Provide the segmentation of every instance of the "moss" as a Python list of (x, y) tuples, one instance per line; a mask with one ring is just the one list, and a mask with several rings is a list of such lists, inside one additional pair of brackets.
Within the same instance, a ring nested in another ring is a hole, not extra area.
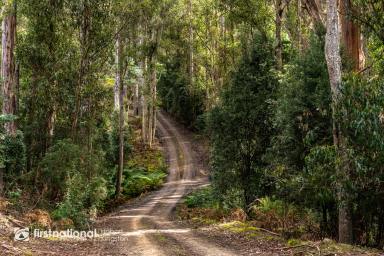
[(320, 247), (321, 251), (327, 254), (331, 254), (350, 255), (367, 255), (371, 256), (376, 255), (378, 256), (383, 255), (383, 252), (375, 249), (356, 246), (345, 244), (338, 243), (332, 240), (328, 239), (325, 239), (321, 242)]
[(260, 229), (256, 227), (252, 226), (247, 223), (239, 222), (240, 221), (236, 221), (232, 222), (221, 224), (218, 226), (224, 229), (228, 230), (232, 232), (239, 233), (251, 233), (260, 231)]
[(290, 246), (297, 246), (302, 244), (303, 242), (303, 241), (296, 239), (290, 239), (287, 241), (287, 245)]

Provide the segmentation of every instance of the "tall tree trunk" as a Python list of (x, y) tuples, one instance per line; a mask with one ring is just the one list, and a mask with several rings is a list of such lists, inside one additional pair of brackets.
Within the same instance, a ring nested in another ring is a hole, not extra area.
[[(17, 86), (16, 71), (14, 51), (15, 50), (16, 28), (16, 18), (15, 7), (6, 3), (5, 2), (4, 10), (5, 16), (2, 23), (2, 48), (1, 71), (1, 76), (3, 80), (2, 92), (3, 96), (3, 100), (2, 113), (6, 115), (8, 114), (12, 115), (16, 115), (17, 102), (16, 98), (17, 92)], [(14, 136), (16, 133), (16, 121), (11, 121), (6, 123), (5, 123), (4, 127), (7, 134)]]
[[(11, 5), (4, 2), (3, 12), (4, 18), (2, 22), (2, 43), (1, 76), (3, 81), (2, 88), (3, 101), (2, 114), (7, 115), (15, 115), (17, 107), (17, 75), (15, 65), (15, 58), (14, 53), (16, 41), (16, 6), (14, 1)], [(12, 136), (16, 136), (16, 122), (13, 120), (4, 124), (4, 128), (7, 135)], [(0, 166), (0, 195), (3, 194), (5, 185), (4, 182), (4, 175), (5, 169)]]
[(80, 30), (80, 36), (79, 40), (80, 44), (80, 59), (77, 85), (75, 91), (75, 109), (73, 114), (72, 125), (72, 137), (75, 141), (77, 139), (78, 125), (81, 114), (82, 96), (82, 92), (84, 85), (86, 81), (86, 76), (89, 70), (89, 51), (88, 51), (90, 35), (91, 23), (91, 8), (89, 0), (82, 0), (82, 11), (80, 19), (81, 19)]
[(141, 67), (140, 81), (142, 90), (141, 95), (141, 109), (142, 129), (141, 131), (142, 135), (142, 140), (143, 144), (147, 144), (148, 140), (147, 139), (147, 121), (148, 109), (148, 105), (145, 93), (146, 81), (145, 77), (146, 75), (146, 62), (145, 58), (143, 57), (144, 59), (142, 60), (140, 65)]
[(339, 241), (343, 243), (352, 243), (352, 224), (350, 211), (347, 194), (345, 190), (344, 184), (349, 175), (349, 169), (346, 148), (346, 142), (342, 132), (340, 118), (337, 113), (342, 99), (341, 81), (341, 68), (340, 45), (339, 21), (337, 4), (337, 0), (328, 0), (327, 5), (327, 30), (325, 44), (325, 55), (327, 63), (330, 82), (332, 95), (333, 127), (333, 136), (337, 154), (341, 161), (337, 165), (338, 189), (337, 195), (339, 203), (338, 216), (339, 214)]
[(278, 70), (282, 70), (283, 63), (282, 56), (282, 41), (281, 37), (282, 21), (283, 11), (282, 0), (275, 0), (275, 16), (276, 14), (275, 21), (275, 41), (276, 39), (275, 53), (276, 61)]
[(139, 82), (136, 82), (135, 85), (133, 99), (133, 112), (135, 116), (139, 116), (140, 112), (140, 104), (139, 87)]
[(150, 111), (151, 111), (150, 115), (149, 130), (150, 130), (149, 137), (149, 143), (150, 149), (152, 146), (155, 138), (156, 132), (156, 113), (157, 87), (156, 66), (156, 60), (155, 55), (152, 60), (151, 68), (151, 72), (150, 76), (151, 76), (150, 80), (151, 88), (151, 102)]
[(361, 45), (361, 41), (360, 34), (361, 36), (359, 25), (355, 23), (348, 17), (352, 11), (352, 5), (350, 0), (339, 0), (340, 18), (342, 41), (346, 51), (347, 55), (352, 62), (352, 69), (357, 72), (360, 68)]
[(122, 58), (122, 52), (121, 35), (119, 34), (117, 38), (116, 45), (116, 71), (117, 69), (116, 76), (116, 83), (118, 84), (119, 94), (119, 151), (119, 158), (118, 169), (116, 175), (116, 187), (115, 196), (118, 197), (121, 195), (121, 190), (122, 176), (124, 165), (124, 87), (122, 75), (123, 71)]
[[(114, 109), (115, 111), (119, 111), (120, 103), (120, 79), (121, 81), (120, 71), (117, 67), (115, 77), (114, 92)], [(119, 54), (119, 51), (117, 48), (116, 52), (115, 61), (115, 65), (118, 67), (119, 67), (120, 63), (121, 60), (119, 58), (121, 57), (117, 54)], [(118, 39), (116, 45), (116, 46), (118, 49), (120, 43)]]
[(193, 89), (194, 81), (194, 37), (193, 18), (193, 9), (192, 0), (188, 0), (188, 6), (189, 26), (189, 55), (188, 62), (189, 60), (188, 67), (190, 68), (188, 68), (190, 83), (190, 87), (191, 91)]

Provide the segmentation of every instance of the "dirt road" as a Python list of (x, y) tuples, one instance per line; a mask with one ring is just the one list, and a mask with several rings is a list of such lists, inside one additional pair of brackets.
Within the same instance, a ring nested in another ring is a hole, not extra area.
[(189, 191), (207, 183), (207, 177), (203, 175), (204, 171), (200, 169), (199, 158), (192, 149), (192, 143), (191, 138), (164, 113), (159, 112), (158, 117), (158, 123), (159, 137), (166, 152), (169, 164), (169, 174), (167, 182), (162, 189), (138, 201), (132, 205), (127, 206), (115, 213), (108, 216), (103, 219), (103, 225), (119, 231), (105, 234), (105, 236), (110, 236), (117, 240), (121, 240), (111, 244), (106, 244), (98, 253), (105, 255), (148, 255), (152, 256), (159, 255), (213, 255), (217, 256), (234, 255), (238, 255), (236, 253), (211, 242), (189, 229), (179, 227), (173, 219), (173, 210), (180, 199)]

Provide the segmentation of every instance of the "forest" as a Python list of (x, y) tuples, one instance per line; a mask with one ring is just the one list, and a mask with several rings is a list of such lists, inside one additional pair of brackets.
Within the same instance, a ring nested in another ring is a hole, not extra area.
[[(51, 0), (2, 0), (1, 11), (0, 178), (0, 255), (381, 255), (384, 243), (384, 0)], [(32, 238), (33, 229), (43, 230), (95, 230), (115, 229), (121, 231), (108, 233), (129, 239), (109, 247), (105, 241), (95, 244), (88, 241), (75, 243), (70, 239), (48, 239)], [(13, 228), (27, 228), (31, 240), (22, 242), (13, 237)], [(233, 244), (225, 241), (223, 229), (233, 235)], [(202, 234), (205, 229), (214, 230), (215, 236)], [(244, 238), (250, 243), (238, 242)]]

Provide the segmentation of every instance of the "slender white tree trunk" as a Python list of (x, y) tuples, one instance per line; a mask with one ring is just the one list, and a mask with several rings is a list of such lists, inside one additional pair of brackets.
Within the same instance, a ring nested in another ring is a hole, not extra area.
[(338, 223), (339, 241), (343, 243), (352, 243), (352, 224), (348, 196), (344, 185), (349, 176), (349, 167), (346, 146), (346, 142), (341, 129), (340, 118), (337, 113), (339, 110), (342, 97), (341, 82), (342, 84), (341, 69), (340, 44), (339, 15), (338, 14), (337, 0), (327, 0), (327, 29), (325, 45), (325, 55), (327, 63), (332, 95), (333, 127), (333, 136), (339, 160), (337, 166), (338, 187), (338, 191), (337, 195), (339, 203), (338, 213)]
[(148, 105), (145, 93), (146, 81), (145, 77), (146, 71), (146, 64), (145, 57), (141, 62), (140, 66), (141, 66), (140, 84), (141, 90), (141, 101), (140, 99), (141, 105), (141, 109), (142, 129), (142, 138), (143, 144), (147, 144), (148, 141), (147, 136), (147, 121), (148, 109)]
[(117, 62), (116, 69), (117, 70), (116, 75), (116, 83), (118, 86), (118, 94), (119, 124), (119, 159), (118, 168), (116, 176), (116, 194), (115, 192), (116, 197), (120, 197), (121, 191), (122, 176), (124, 165), (124, 86), (122, 76), (123, 71), (122, 64), (122, 52), (121, 37), (122, 36), (118, 35), (116, 46), (116, 58)]
[[(118, 68), (117, 67), (115, 77), (114, 92), (114, 109), (115, 111), (119, 111), (120, 101), (120, 95), (119, 91), (120, 81), (121, 80), (119, 68)], [(120, 43), (118, 39), (116, 42), (116, 50), (115, 63), (116, 67), (120, 66), (119, 65), (120, 60), (118, 54), (118, 48), (120, 47), (119, 45)]]

